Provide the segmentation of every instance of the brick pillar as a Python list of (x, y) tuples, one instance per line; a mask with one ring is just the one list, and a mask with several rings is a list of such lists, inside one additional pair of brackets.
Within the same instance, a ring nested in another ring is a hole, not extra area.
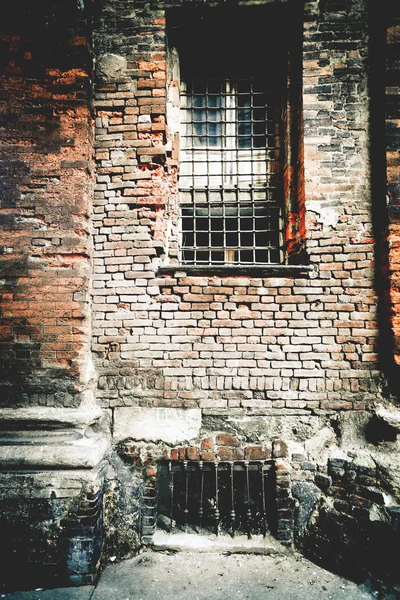
[(92, 405), (93, 372), (90, 355), (91, 320), (89, 294), (91, 251), (90, 220), (93, 170), (92, 158), (93, 146), (90, 81), (92, 68), (91, 37), (83, 4), (72, 0), (34, 3), (27, 7), (26, 3), (4, 0), (3, 5), (0, 38), (0, 142), (0, 424), (0, 464), (0, 525), (3, 547), (0, 557), (1, 584), (12, 587), (93, 582), (96, 576), (101, 545), (102, 485), (101, 462), (107, 450), (106, 436), (99, 432), (100, 411)]
[(33, 6), (22, 11), (20, 3), (6, 1), (2, 18), (0, 81), (1, 94), (0, 107), (2, 122), (0, 160), (0, 226), (2, 230), (0, 252), (0, 406), (78, 406), (86, 396), (86, 390), (91, 379), (89, 354), (90, 332), (89, 288), (90, 264), (89, 216), (91, 195), (92, 151), (92, 128), (89, 83), (91, 75), (91, 60), (85, 15), (78, 10), (74, 2), (54, 2), (51, 8)]

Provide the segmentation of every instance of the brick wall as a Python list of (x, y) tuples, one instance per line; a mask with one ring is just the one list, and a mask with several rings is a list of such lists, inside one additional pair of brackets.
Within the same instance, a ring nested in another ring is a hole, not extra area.
[(17, 2), (6, 1), (4, 6), (0, 36), (1, 53), (0, 66), (0, 108), (1, 130), (0, 165), (0, 220), (2, 231), (0, 251), (0, 289), (1, 305), (0, 328), (0, 406), (30, 405), (78, 405), (88, 381), (87, 372), (90, 321), (88, 287), (90, 273), (89, 256), (89, 214), (90, 210), (92, 137), (89, 82), (91, 67), (85, 17), (77, 8), (75, 2), (43, 2), (26, 7)]
[[(165, 125), (166, 103), (166, 66), (165, 11), (152, 2), (107, 2), (97, 18), (95, 40), (98, 67), (95, 91), (96, 118), (95, 262), (93, 282), (93, 348), (100, 377), (98, 397), (103, 406), (199, 406), (204, 409), (244, 409), (255, 413), (278, 409), (364, 409), (381, 395), (376, 350), (377, 331), (374, 280), (374, 241), (371, 218), (370, 171), (369, 167), (368, 16), (365, 2), (306, 2), (304, 18), (304, 60), (303, 83), (304, 123), (304, 171), (306, 210), (306, 251), (314, 273), (271, 276), (248, 272), (192, 274), (177, 267), (176, 212), (176, 150)], [(172, 2), (174, 8), (191, 2)]]
[[(106, 555), (125, 557), (137, 549), (143, 497), (155, 489), (155, 463), (163, 457), (163, 436), (168, 426), (175, 438), (167, 458), (197, 457), (207, 439), (219, 458), (242, 460), (283, 438), (305, 446), (276, 472), (281, 494), (281, 521), (290, 521), (289, 542), (298, 529), (303, 544), (315, 496), (305, 498), (303, 484), (315, 492), (314, 476), (327, 497), (310, 534), (315, 557), (326, 539), (346, 533), (351, 550), (358, 521), (349, 521), (365, 501), (382, 507), (357, 487), (363, 474), (345, 459), (342, 472), (326, 472), (325, 447), (355, 440), (345, 431), (347, 422), (356, 424), (357, 443), (363, 444), (369, 414), (361, 414), (385, 398), (386, 386), (377, 351), (379, 328), (389, 315), (378, 315), (378, 306), (392, 310), (392, 337), (398, 338), (398, 99), (399, 15), (394, 8), (383, 26), (387, 35), (387, 188), (389, 199), (389, 225), (384, 218), (376, 226), (376, 215), (385, 212), (372, 194), (370, 165), (371, 125), (376, 122), (369, 80), (371, 24), (367, 0), (307, 0), (298, 24), (303, 33), (303, 68), (291, 62), (291, 84), (302, 75), (302, 101), (292, 86), (285, 123), (295, 131), (294, 159), (286, 164), (285, 182), (292, 195), (286, 227), (288, 247), (296, 254), (296, 265), (261, 269), (191, 270), (178, 265), (178, 139), (174, 128), (175, 82), (168, 56), (167, 35), (172, 9), (231, 10), (223, 0), (201, 3), (193, 1), (104, 0), (93, 3), (90, 28), (81, 3), (44, 0), (22, 14), (18, 2), (6, 2), (0, 37), (0, 122), (1, 325), (0, 407), (78, 405), (91, 394), (90, 337), (98, 379), (95, 399), (112, 415), (111, 430), (119, 445), (110, 457), (106, 494)], [(20, 490), (27, 487), (25, 477), (2, 478), (4, 510), (2, 517), (10, 539), (18, 526), (17, 549), (24, 564), (40, 564), (40, 551), (55, 541), (56, 554), (45, 554), (48, 567), (77, 583), (93, 579), (100, 555), (102, 492), (81, 483), (107, 450), (106, 443), (93, 464), (80, 454), (82, 474), (79, 490), (63, 489), (60, 502), (49, 493), (60, 493), (49, 475), (45, 503), (41, 475), (29, 482), (29, 503)], [(121, 448), (137, 446), (148, 457), (133, 474), (128, 451), (121, 459)], [(38, 437), (59, 448), (59, 438), (43, 435), (52, 414), (38, 411)], [(382, 262), (391, 281), (378, 280), (375, 262), (376, 241), (383, 242)], [(35, 435), (32, 415), (27, 434), (13, 433), (20, 447), (30, 445)], [(91, 27), (95, 62), (93, 106), (96, 130), (92, 138)], [(240, 2), (250, 12), (260, 9), (260, 0)], [(56, 468), (67, 469), (68, 444)], [(91, 190), (93, 143), (95, 152), (95, 188)], [(131, 437), (132, 425), (138, 424), (147, 430)], [(394, 505), (390, 518), (397, 529), (398, 507)], [(238, 446), (225, 443), (231, 435), (239, 440)], [(176, 418), (164, 409), (183, 409)], [(319, 464), (307, 455), (323, 455)], [(392, 344), (385, 357), (392, 362)], [(387, 292), (386, 304), (377, 300)], [(11, 501), (21, 492), (23, 501)]]

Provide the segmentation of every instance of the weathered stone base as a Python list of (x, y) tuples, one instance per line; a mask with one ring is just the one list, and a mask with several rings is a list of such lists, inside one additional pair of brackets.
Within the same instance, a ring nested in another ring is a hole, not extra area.
[[(328, 464), (327, 474), (318, 473), (314, 479), (322, 492), (315, 496), (315, 502), (304, 538), (300, 545), (305, 554), (319, 564), (355, 580), (362, 581), (369, 575), (388, 584), (399, 584), (398, 559), (400, 548), (400, 507), (397, 499), (387, 494), (380, 477), (379, 465), (371, 454), (365, 453), (350, 457), (332, 458)], [(299, 493), (299, 501), (302, 502), (303, 494)]]
[(0, 459), (2, 467), (0, 474), (0, 528), (1, 534), (0, 565), (2, 589), (11, 589), (88, 584), (94, 582), (97, 576), (103, 540), (103, 486), (106, 463), (104, 459), (109, 444), (100, 410), (88, 406), (77, 409), (54, 409), (50, 408), (6, 409), (0, 410)]
[[(181, 433), (181, 420), (165, 429), (163, 441), (161, 428), (154, 438), (143, 430), (143, 435), (121, 439), (122, 428), (117, 428), (118, 436), (116, 451), (113, 455), (115, 486), (119, 490), (118, 521), (122, 524), (124, 508), (131, 518), (136, 511), (136, 526), (132, 524), (128, 528), (142, 544), (151, 544), (157, 521), (157, 501), (158, 469), (160, 464), (187, 463), (192, 466), (198, 461), (217, 463), (221, 461), (270, 463), (273, 474), (273, 485), (268, 489), (273, 496), (270, 500), (270, 532), (286, 546), (294, 546), (327, 568), (354, 579), (361, 579), (369, 575), (393, 585), (397, 583), (396, 564), (400, 541), (399, 530), (400, 496), (398, 485), (399, 471), (399, 447), (393, 426), (389, 438), (372, 445), (366, 437), (377, 417), (373, 413), (308, 415), (299, 414), (295, 417), (280, 415), (246, 417), (239, 415), (223, 418), (215, 410), (213, 414), (203, 415), (199, 435), (191, 439), (188, 431)], [(125, 433), (130, 432), (129, 418), (135, 419), (135, 409), (125, 409)], [(151, 410), (146, 408), (146, 419), (151, 419)], [(158, 409), (154, 409), (154, 420), (159, 418)], [(121, 489), (125, 500), (125, 507), (121, 501)], [(119, 557), (123, 558), (119, 544)], [(176, 445), (169, 443), (174, 438)]]
[[(327, 568), (357, 579), (370, 575), (393, 585), (397, 584), (396, 563), (399, 549), (400, 507), (398, 426), (395, 412), (310, 414), (300, 411), (295, 415), (274, 414), (249, 416), (238, 412), (227, 417), (214, 409), (201, 413), (196, 410), (139, 409), (126, 407), (112, 414), (114, 450), (109, 453), (108, 424), (101, 411), (85, 408), (63, 412), (50, 409), (17, 411), (3, 410), (0, 414), (0, 454), (4, 469), (0, 474), (0, 525), (3, 543), (0, 552), (0, 568), (7, 576), (2, 580), (3, 589), (9, 589), (90, 584), (95, 581), (100, 567), (111, 558), (119, 560), (133, 556), (142, 545), (152, 544), (157, 522), (157, 493), (159, 465), (200, 462), (234, 464), (259, 463), (268, 473), (268, 531), (286, 547), (296, 547)], [(366, 438), (372, 422), (378, 418), (384, 421), (388, 438), (370, 444)]]
[(0, 525), (2, 541), (0, 553), (0, 570), (2, 574), (1, 589), (28, 589), (40, 587), (92, 584), (97, 577), (103, 537), (102, 529), (103, 477), (101, 468), (90, 471), (5, 472), (0, 474)]

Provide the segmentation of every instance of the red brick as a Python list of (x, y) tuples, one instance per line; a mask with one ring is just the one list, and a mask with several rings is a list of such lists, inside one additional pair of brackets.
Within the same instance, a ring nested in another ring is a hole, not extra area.
[(170, 456), (171, 460), (179, 460), (179, 453), (177, 448), (172, 448), (170, 452)]
[(214, 461), (216, 457), (215, 453), (210, 451), (202, 451), (200, 454), (200, 456), (201, 460), (206, 461)]
[(244, 453), (243, 449), (239, 448), (227, 447), (218, 447), (218, 455), (220, 460), (227, 461), (239, 461), (244, 459)]
[(199, 449), (196, 447), (187, 447), (186, 450), (186, 457), (188, 460), (192, 460), (195, 461), (199, 460)]
[(214, 444), (213, 438), (209, 437), (208, 438), (204, 438), (201, 443), (201, 450), (210, 450), (213, 448)]
[(245, 459), (250, 460), (263, 460), (271, 458), (271, 451), (262, 446), (247, 446), (244, 450), (244, 455)]
[(216, 437), (216, 443), (218, 446), (222, 446), (239, 447), (239, 443), (237, 439), (231, 434), (227, 433), (218, 433)]

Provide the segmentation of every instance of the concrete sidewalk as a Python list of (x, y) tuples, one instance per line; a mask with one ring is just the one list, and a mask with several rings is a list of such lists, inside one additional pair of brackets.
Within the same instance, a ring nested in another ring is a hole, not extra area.
[(368, 584), (358, 585), (320, 568), (299, 555), (294, 554), (265, 556), (245, 554), (182, 552), (153, 552), (148, 550), (129, 560), (108, 566), (103, 572), (96, 586), (31, 591), (0, 594), (0, 598), (6, 600), (273, 600), (360, 600), (383, 599), (396, 600), (390, 596), (384, 596), (373, 591)]

